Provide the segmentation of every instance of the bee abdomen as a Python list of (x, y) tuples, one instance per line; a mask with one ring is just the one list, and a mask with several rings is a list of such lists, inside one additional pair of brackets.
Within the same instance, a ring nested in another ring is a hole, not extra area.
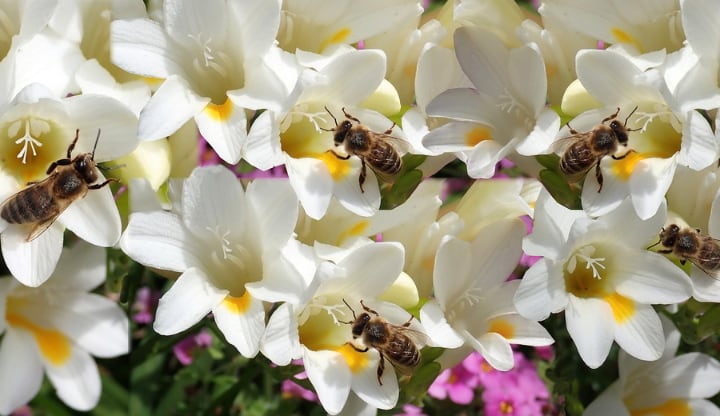
[(372, 164), (373, 168), (383, 173), (393, 175), (399, 172), (402, 167), (402, 159), (391, 145), (380, 142), (371, 150), (371, 154), (367, 161)]
[(397, 336), (391, 343), (391, 347), (385, 350), (387, 357), (394, 362), (406, 367), (414, 367), (418, 365), (420, 361), (420, 351), (410, 339), (404, 336)]
[(596, 162), (596, 158), (589, 146), (588, 146), (583, 143), (582, 145), (574, 145), (569, 148), (568, 149), (560, 160), (560, 168), (563, 173), (570, 175), (583, 172), (589, 169)]
[(720, 270), (720, 248), (715, 244), (705, 244), (700, 248), (699, 258), (704, 260), (702, 261), (704, 268), (711, 270)]
[(0, 212), (0, 216), (9, 223), (22, 224), (44, 220), (51, 217), (57, 213), (58, 209), (52, 196), (45, 188), (37, 187), (32, 186), (20, 192), (7, 201), (2, 207)]

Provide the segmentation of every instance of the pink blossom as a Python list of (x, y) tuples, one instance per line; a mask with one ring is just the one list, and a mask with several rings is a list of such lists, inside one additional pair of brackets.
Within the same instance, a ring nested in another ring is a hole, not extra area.
[(445, 399), (449, 397), (452, 402), (459, 404), (468, 404), (473, 401), (475, 394), (475, 390), (479, 384), (478, 373), (468, 370), (464, 364), (467, 359), (476, 360), (473, 356), (474, 352), (461, 363), (453, 368), (444, 370), (435, 380), (430, 387), (428, 391), (429, 395), (438, 399)]
[(194, 352), (200, 348), (206, 348), (210, 346), (212, 341), (212, 336), (204, 329), (194, 335), (187, 337), (176, 344), (173, 348), (174, 355), (180, 363), (186, 366), (192, 363)]
[(132, 319), (139, 324), (148, 324), (152, 322), (154, 316), (153, 314), (156, 308), (160, 296), (159, 292), (153, 290), (148, 287), (142, 287), (137, 291), (135, 300), (131, 308), (133, 312)]

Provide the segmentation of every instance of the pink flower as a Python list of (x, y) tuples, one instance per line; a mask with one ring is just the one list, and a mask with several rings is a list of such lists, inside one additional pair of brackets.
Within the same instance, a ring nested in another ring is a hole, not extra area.
[(427, 415), (423, 413), (421, 408), (413, 405), (411, 404), (405, 404), (403, 407), (403, 412), (401, 413), (396, 414), (395, 416), (427, 416)]
[(186, 366), (192, 363), (193, 355), (198, 348), (206, 348), (210, 346), (212, 341), (212, 335), (204, 329), (194, 335), (187, 337), (176, 344), (173, 348), (173, 352), (180, 363)]
[(138, 324), (150, 324), (153, 320), (153, 314), (156, 308), (160, 296), (159, 292), (153, 290), (144, 286), (137, 291), (136, 297), (131, 309), (134, 313), (131, 318)]
[(305, 400), (314, 402), (318, 402), (318, 398), (317, 394), (310, 390), (303, 387), (288, 378), (281, 383), (281, 390), (283, 398), (297, 397)]
[[(429, 395), (438, 399), (445, 399), (449, 397), (452, 402), (459, 404), (468, 404), (473, 401), (475, 394), (475, 390), (479, 384), (478, 373), (470, 370), (465, 366), (465, 361), (470, 360), (476, 360), (475, 355), (480, 356), (474, 351), (461, 363), (451, 369), (444, 370), (435, 380), (428, 390)], [(471, 363), (468, 367), (473, 368)]]

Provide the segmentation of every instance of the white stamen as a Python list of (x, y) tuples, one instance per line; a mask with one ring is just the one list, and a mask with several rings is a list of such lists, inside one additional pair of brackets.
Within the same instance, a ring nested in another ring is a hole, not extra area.
[(586, 269), (592, 269), (593, 278), (598, 279), (602, 278), (598, 269), (605, 270), (605, 265), (601, 263), (607, 259), (602, 257), (595, 258), (591, 257), (595, 251), (595, 247), (588, 245), (578, 250), (570, 259), (567, 265), (567, 270), (569, 273), (573, 273), (577, 265), (577, 260), (578, 258), (586, 263)]
[(15, 141), (16, 144), (23, 144), (22, 148), (16, 157), (22, 159), (23, 164), (27, 164), (28, 146), (29, 146), (33, 156), (37, 156), (37, 152), (36, 147), (42, 147), (42, 143), (31, 135), (30, 120), (25, 120), (25, 131), (24, 135)]

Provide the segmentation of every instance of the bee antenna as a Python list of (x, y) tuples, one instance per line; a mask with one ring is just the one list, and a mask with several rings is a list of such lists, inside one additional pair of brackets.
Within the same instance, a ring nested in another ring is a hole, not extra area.
[(624, 125), (627, 125), (627, 123), (629, 119), (634, 113), (638, 108), (638, 106), (636, 106), (628, 115), (625, 120)]
[[(324, 106), (324, 108), (333, 119), (336, 126), (337, 128), (338, 126), (337, 120), (336, 118), (330, 111), (327, 106)], [(347, 303), (346, 304), (347, 306)]]
[(662, 239), (659, 239), (656, 243), (646, 248), (648, 250), (656, 246), (662, 242)]
[(91, 159), (95, 160), (94, 159), (94, 157), (97, 146), (99, 140), (101, 129), (98, 129), (98, 131), (91, 155)]
[(356, 316), (354, 311), (346, 301), (343, 297), (343, 302), (348, 308), (352, 312), (353, 318), (354, 319), (356, 319)]

